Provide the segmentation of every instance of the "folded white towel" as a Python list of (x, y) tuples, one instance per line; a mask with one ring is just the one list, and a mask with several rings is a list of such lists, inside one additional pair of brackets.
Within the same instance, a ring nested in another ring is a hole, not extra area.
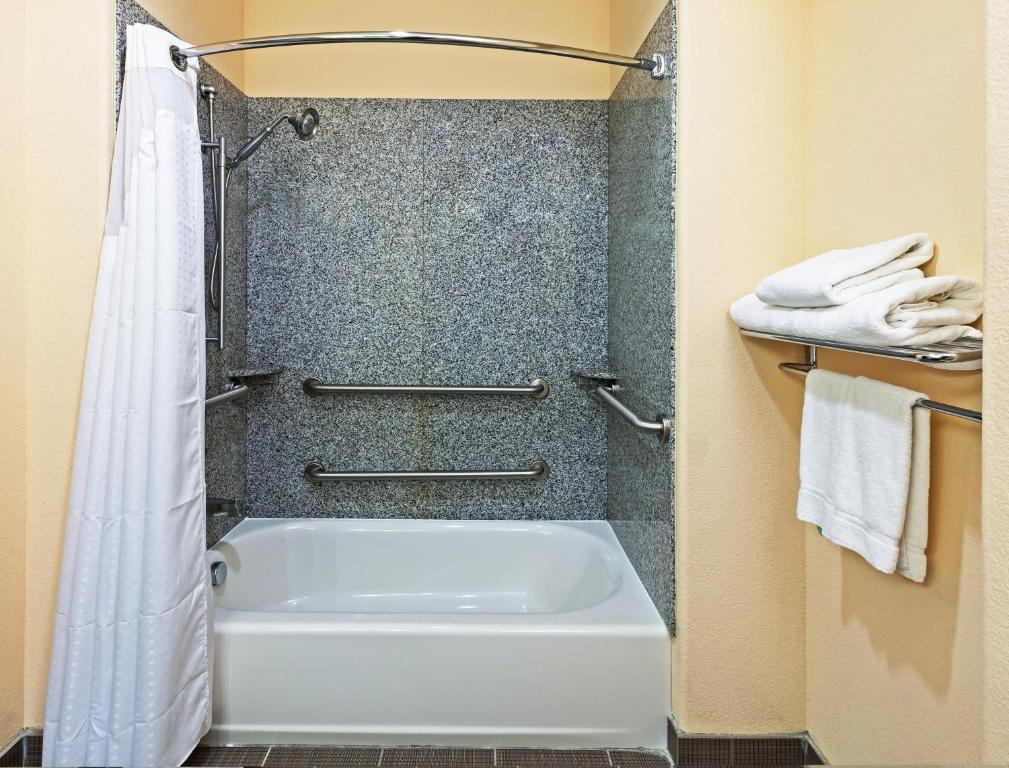
[(863, 556), (872, 566), (886, 573), (898, 571), (913, 581), (924, 581), (926, 566), (925, 547), (927, 542), (930, 433), (929, 411), (912, 407), (922, 394), (863, 377), (852, 377), (815, 369), (807, 378), (801, 435), (800, 484), (797, 515), (802, 520), (820, 526), (824, 537)]
[(898, 283), (878, 292), (865, 295), (845, 304), (825, 308), (799, 309), (764, 304), (755, 294), (750, 294), (737, 301), (730, 309), (731, 316), (740, 327), (754, 331), (870, 345), (895, 346), (924, 345), (966, 337), (980, 338), (980, 332), (967, 326), (978, 319), (983, 307), (981, 287), (973, 279), (957, 276), (939, 276)]
[(924, 277), (923, 271), (915, 268), (931, 260), (934, 252), (933, 240), (925, 233), (916, 233), (857, 248), (832, 250), (793, 265), (766, 278), (756, 289), (756, 295), (764, 303), (787, 307), (804, 308), (833, 306), (846, 303), (864, 295), (882, 290), (898, 283)]

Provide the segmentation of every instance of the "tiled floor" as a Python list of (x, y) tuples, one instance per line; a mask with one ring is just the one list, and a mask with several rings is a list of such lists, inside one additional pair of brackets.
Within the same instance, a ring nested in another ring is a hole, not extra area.
[(24, 736), (6, 752), (0, 756), (0, 766), (41, 766), (42, 739), (41, 734), (30, 733)]
[(271, 747), (198, 747), (184, 765), (211, 768), (219, 766), (231, 767), (288, 768), (668, 768), (670, 761), (664, 753), (628, 750), (587, 750), (477, 749), (412, 747), (340, 747), (275, 746)]

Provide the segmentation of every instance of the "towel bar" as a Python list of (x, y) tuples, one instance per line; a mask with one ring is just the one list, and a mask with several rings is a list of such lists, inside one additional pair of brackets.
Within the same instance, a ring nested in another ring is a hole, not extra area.
[[(916, 401), (915, 405), (924, 409), (957, 417), (978, 423), (982, 423), (982, 412), (962, 408), (922, 398)], [(817, 351), (815, 346), (807, 346), (807, 363), (779, 363), (779, 369), (805, 377), (809, 372), (817, 368)]]

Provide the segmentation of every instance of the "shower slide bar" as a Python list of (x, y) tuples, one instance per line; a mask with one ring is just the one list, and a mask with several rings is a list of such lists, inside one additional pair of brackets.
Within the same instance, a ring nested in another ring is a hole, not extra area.
[(329, 481), (420, 480), (545, 480), (549, 477), (550, 469), (546, 461), (540, 459), (533, 462), (528, 470), (500, 470), (496, 471), (478, 470), (416, 471), (375, 471), (341, 472), (328, 471), (320, 462), (314, 461), (306, 465), (304, 472), (305, 478), (310, 481)]
[(480, 36), (395, 30), (397, 31), (367, 31), (277, 35), (213, 43), (181, 49), (177, 46), (170, 46), (169, 54), (175, 66), (184, 71), (188, 66), (188, 59), (246, 50), (303, 45), (361, 43), (410, 43), (457, 46), (516, 51), (576, 59), (648, 71), (654, 79), (661, 79), (669, 75), (669, 64), (665, 55), (657, 53), (647, 59), (628, 57), (609, 53), (536, 42)]
[(361, 385), (327, 384), (315, 377), (304, 379), (303, 389), (307, 395), (334, 394), (384, 394), (455, 395), (511, 395), (528, 396), (538, 399), (546, 398), (551, 391), (547, 381), (539, 378), (535, 379), (527, 386), (436, 386), (414, 385)]

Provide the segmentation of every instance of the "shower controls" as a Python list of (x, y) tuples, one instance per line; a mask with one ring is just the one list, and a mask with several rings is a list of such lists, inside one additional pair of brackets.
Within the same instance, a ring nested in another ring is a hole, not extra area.
[(240, 500), (236, 498), (207, 497), (206, 503), (207, 515), (214, 518), (239, 518), (243, 517), (241, 509), (242, 505)]
[(227, 564), (223, 561), (218, 561), (211, 564), (210, 568), (211, 576), (211, 584), (215, 587), (223, 586), (226, 582), (228, 571)]

